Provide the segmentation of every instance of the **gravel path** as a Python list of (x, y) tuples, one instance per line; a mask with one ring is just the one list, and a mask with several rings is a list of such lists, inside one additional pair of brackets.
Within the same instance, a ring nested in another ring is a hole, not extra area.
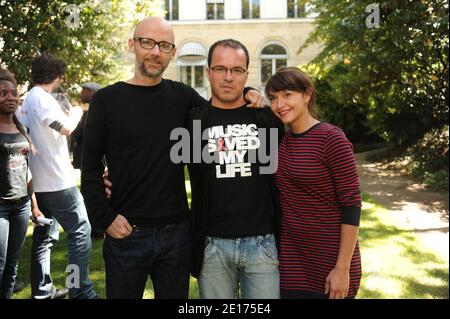
[(399, 227), (405, 227), (416, 233), (430, 246), (430, 250), (434, 251), (447, 260), (449, 259), (449, 199), (448, 195), (425, 190), (424, 186), (413, 181), (396, 171), (387, 169), (380, 163), (367, 162), (365, 159), (367, 153), (360, 153), (356, 155), (360, 177), (361, 189), (370, 195), (370, 197), (390, 211), (399, 222)]

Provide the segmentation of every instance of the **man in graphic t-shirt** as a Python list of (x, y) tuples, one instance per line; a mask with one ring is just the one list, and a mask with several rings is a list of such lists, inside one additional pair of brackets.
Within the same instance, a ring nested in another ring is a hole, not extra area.
[[(129, 81), (121, 81), (99, 90), (92, 100), (85, 127), (82, 156), (82, 181), (81, 186), (89, 211), (94, 215), (94, 225), (107, 233), (104, 243), (104, 254), (106, 277), (106, 298), (142, 298), (148, 276), (152, 280), (156, 298), (187, 299), (189, 290), (190, 232), (189, 211), (185, 187), (183, 164), (171, 162), (170, 151), (175, 142), (170, 140), (171, 132), (176, 128), (186, 126), (187, 114), (191, 108), (207, 103), (194, 89), (182, 83), (163, 78), (163, 73), (176, 53), (174, 34), (171, 25), (159, 17), (145, 18), (136, 26), (133, 37), (129, 42), (129, 50), (135, 54), (135, 74)], [(111, 198), (105, 195), (102, 175), (104, 171), (103, 158), (107, 161), (110, 179), (113, 185)]]
[[(73, 274), (77, 274), (78, 279), (69, 290), (69, 298), (95, 298), (96, 294), (88, 274), (88, 266), (91, 247), (91, 241), (90, 237), (91, 229), (83, 199), (78, 189), (74, 170), (72, 166), (69, 154), (66, 136), (70, 135), (77, 125), (82, 115), (81, 107), (74, 107), (66, 114), (51, 94), (60, 86), (66, 67), (65, 63), (47, 54), (43, 54), (32, 61), (32, 80), (35, 85), (28, 93), (23, 103), (22, 112), (22, 120), (28, 128), (32, 140), (36, 148), (36, 153), (30, 156), (30, 166), (33, 177), (33, 185), (37, 201), (41, 210), (47, 218), (55, 218), (68, 235), (68, 263)], [(32, 297), (36, 299), (57, 298), (63, 295), (54, 288), (50, 273), (50, 253), (55, 240), (51, 235), (51, 225), (34, 227), (31, 257), (31, 275)]]
[[(201, 119), (201, 131), (205, 131), (207, 140), (203, 143), (214, 160), (210, 165), (204, 159), (203, 163), (190, 165), (190, 173), (192, 189), (193, 234), (194, 238), (193, 246), (192, 275), (199, 278), (200, 298), (229, 299), (237, 298), (250, 299), (279, 298), (279, 278), (277, 252), (275, 236), (277, 232), (279, 215), (278, 200), (271, 175), (276, 169), (268, 170), (265, 175), (262, 170), (264, 157), (259, 150), (264, 147), (266, 154), (270, 152), (270, 128), (274, 128), (278, 135), (283, 131), (282, 126), (271, 113), (269, 109), (248, 109), (242, 93), (248, 76), (249, 55), (246, 47), (236, 40), (228, 39), (214, 43), (209, 50), (207, 75), (211, 85), (212, 97), (210, 106), (193, 112), (192, 119)], [(276, 150), (279, 142), (276, 138), (272, 143), (272, 150)], [(266, 135), (262, 134), (261, 129), (266, 129)], [(272, 161), (277, 155), (272, 154)]]

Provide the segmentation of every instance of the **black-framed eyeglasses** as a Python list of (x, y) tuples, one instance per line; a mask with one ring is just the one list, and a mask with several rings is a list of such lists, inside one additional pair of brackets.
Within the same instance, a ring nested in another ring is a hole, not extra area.
[(216, 73), (222, 75), (226, 74), (228, 70), (231, 72), (231, 75), (239, 76), (243, 76), (247, 71), (247, 70), (240, 67), (228, 68), (227, 68), (223, 66), (216, 66), (214, 67), (210, 67), (211, 70)]
[(171, 53), (175, 47), (175, 46), (176, 45), (166, 41), (160, 41), (158, 42), (153, 39), (149, 38), (140, 37), (136, 37), (132, 39), (135, 41), (138, 41), (141, 47), (145, 49), (151, 50), (152, 49), (157, 45), (158, 45), (160, 51), (166, 53)]

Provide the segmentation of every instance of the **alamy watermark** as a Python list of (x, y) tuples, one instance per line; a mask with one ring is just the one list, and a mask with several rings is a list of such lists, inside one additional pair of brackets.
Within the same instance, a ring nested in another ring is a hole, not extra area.
[(80, 288), (80, 270), (78, 265), (74, 264), (68, 264), (65, 271), (68, 275), (66, 279), (66, 287), (70, 289), (76, 288)]
[[(69, 4), (63, 7), (66, 18), (65, 19), (66, 26), (70, 29), (76, 29), (80, 28), (80, 19), (81, 9), (79, 5), (73, 4)], [(112, 6), (110, 1), (106, 0), (90, 0), (86, 5), (90, 7), (97, 12), (109, 12)]]
[[(172, 147), (170, 151), (170, 159), (174, 164), (185, 163), (183, 164), (193, 163), (216, 164), (216, 178), (235, 177), (237, 173), (242, 177), (251, 175), (251, 168), (252, 164), (258, 164), (259, 168), (259, 174), (272, 174), (276, 172), (277, 164), (278, 138), (278, 129), (274, 128), (257, 128), (256, 124), (244, 124), (222, 125), (215, 126), (208, 128), (201, 132), (201, 120), (194, 120), (192, 132), (182, 127), (174, 129), (170, 135), (170, 140), (177, 141)], [(202, 147), (202, 141), (206, 141), (206, 145)]]
[(67, 15), (65, 20), (66, 26), (70, 29), (76, 29), (80, 27), (80, 7), (74, 4), (70, 4), (64, 7), (64, 11)]
[(380, 28), (380, 10), (379, 5), (378, 3), (374, 3), (369, 5), (365, 8), (365, 13), (370, 13), (366, 18), (366, 27), (370, 29), (376, 28)]

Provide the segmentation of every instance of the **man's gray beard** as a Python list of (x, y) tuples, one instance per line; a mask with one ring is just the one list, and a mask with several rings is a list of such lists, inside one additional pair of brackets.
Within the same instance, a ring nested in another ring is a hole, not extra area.
[(152, 79), (158, 78), (162, 75), (166, 68), (166, 67), (163, 66), (160, 70), (152, 72), (153, 73), (148, 72), (146, 68), (144, 63), (140, 63), (139, 66), (139, 68), (141, 72), (143, 75), (148, 77)]

